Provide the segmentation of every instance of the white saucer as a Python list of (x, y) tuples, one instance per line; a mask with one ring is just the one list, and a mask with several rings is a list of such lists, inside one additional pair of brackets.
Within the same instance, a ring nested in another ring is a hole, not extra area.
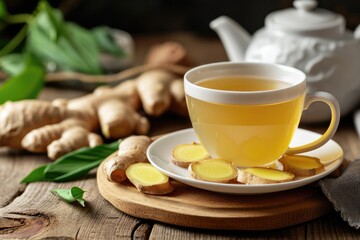
[[(290, 182), (271, 184), (246, 185), (242, 184), (229, 184), (208, 182), (195, 179), (191, 177), (187, 169), (174, 165), (171, 161), (171, 154), (174, 147), (179, 144), (190, 143), (194, 141), (199, 142), (194, 130), (191, 128), (178, 131), (162, 136), (151, 144), (148, 149), (147, 154), (149, 160), (155, 167), (168, 176), (180, 182), (194, 187), (217, 192), (235, 194), (257, 194), (275, 192), (296, 188), (313, 182), (326, 176), (336, 169), (343, 162), (343, 150), (335, 141), (331, 140), (321, 147), (315, 150), (304, 153), (302, 154), (305, 155), (316, 157), (325, 165), (325, 170), (320, 173), (310, 177), (298, 178)], [(304, 144), (312, 141), (318, 138), (320, 135), (311, 131), (302, 129), (298, 129), (295, 134), (290, 146), (295, 146)]]

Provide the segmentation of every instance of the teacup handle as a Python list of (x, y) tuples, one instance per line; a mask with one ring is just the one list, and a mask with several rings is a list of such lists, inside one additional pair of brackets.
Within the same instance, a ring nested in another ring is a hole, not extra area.
[(331, 112), (331, 119), (329, 127), (323, 135), (314, 141), (310, 143), (303, 145), (291, 148), (290, 146), (285, 154), (295, 154), (310, 151), (318, 148), (323, 145), (331, 139), (335, 133), (339, 124), (340, 116), (340, 108), (338, 102), (334, 96), (326, 92), (316, 92), (311, 94), (307, 94), (304, 105), (304, 111), (314, 102), (319, 101), (325, 102), (330, 108)]

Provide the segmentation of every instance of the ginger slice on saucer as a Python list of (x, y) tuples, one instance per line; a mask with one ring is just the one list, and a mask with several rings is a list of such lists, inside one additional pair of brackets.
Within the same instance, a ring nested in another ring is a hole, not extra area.
[(313, 157), (301, 155), (283, 155), (279, 160), (283, 165), (283, 169), (286, 171), (292, 172), (295, 176), (311, 176), (316, 174), (324, 169), (324, 166), (317, 157)]
[(127, 168), (125, 172), (127, 177), (132, 184), (141, 192), (148, 194), (157, 195), (164, 195), (169, 193), (173, 191), (174, 187), (169, 183), (169, 177), (162, 173), (149, 163), (136, 163), (131, 165)]
[(188, 168), (189, 165), (194, 162), (202, 160), (208, 159), (211, 157), (210, 156), (202, 145), (198, 143), (193, 142), (192, 144), (182, 144), (178, 145), (173, 149), (172, 154), (172, 161), (174, 164), (184, 168)]
[(228, 161), (221, 159), (210, 159), (194, 162), (188, 166), (192, 176), (196, 179), (213, 182), (226, 183), (235, 182), (237, 177), (237, 168)]
[(291, 181), (293, 180), (295, 176), (294, 174), (290, 172), (282, 171), (275, 169), (260, 167), (249, 167), (251, 168), (247, 168), (239, 169), (238, 174), (237, 181), (241, 183), (248, 184), (263, 184), (278, 183)]

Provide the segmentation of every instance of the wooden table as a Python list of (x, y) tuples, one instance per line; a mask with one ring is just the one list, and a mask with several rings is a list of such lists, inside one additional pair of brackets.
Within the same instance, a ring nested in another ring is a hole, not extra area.
[[(184, 228), (132, 217), (121, 212), (115, 208), (100, 195), (97, 188), (95, 173), (90, 174), (86, 179), (65, 183), (43, 183), (19, 184), (20, 180), (33, 169), (49, 161), (45, 155), (12, 150), (7, 148), (0, 148), (0, 239), (26, 238), (33, 239), (127, 239), (210, 239), (251, 239), (255, 238), (268, 239), (360, 239), (360, 232), (348, 226), (335, 210), (320, 218), (307, 223), (277, 230), (256, 232), (236, 231), (222, 231)], [(140, 63), (149, 47), (153, 44), (169, 40), (175, 40), (181, 42), (186, 47), (197, 64), (226, 60), (226, 55), (218, 39), (205, 38), (188, 33), (178, 32), (174, 33), (135, 37), (136, 49), (136, 63)], [(352, 116), (342, 118), (339, 129), (334, 138), (344, 149), (346, 159), (350, 161), (356, 159), (360, 154), (360, 143), (352, 122)], [(187, 118), (175, 118), (169, 114), (159, 118), (151, 118), (152, 128), (150, 135), (156, 135), (169, 132), (191, 126)], [(85, 189), (86, 208), (76, 204), (66, 204), (50, 193), (50, 190), (58, 188), (69, 188), (75, 185)], [(84, 91), (47, 87), (41, 95), (41, 99), (50, 99), (61, 96), (65, 96), (70, 98), (83, 95)], [(308, 125), (302, 127), (316, 131), (321, 132), (327, 127), (323, 125)]]

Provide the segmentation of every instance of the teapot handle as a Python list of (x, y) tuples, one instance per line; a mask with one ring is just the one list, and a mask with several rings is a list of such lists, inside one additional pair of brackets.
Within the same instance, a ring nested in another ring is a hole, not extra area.
[(354, 36), (356, 39), (360, 39), (360, 23), (356, 28), (354, 32)]

